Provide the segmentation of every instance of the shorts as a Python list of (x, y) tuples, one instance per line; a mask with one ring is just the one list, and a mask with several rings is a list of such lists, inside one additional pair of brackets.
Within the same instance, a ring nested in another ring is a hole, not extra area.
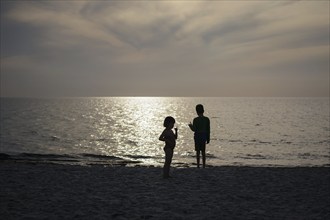
[(195, 133), (194, 135), (195, 147), (195, 151), (205, 151), (206, 144), (207, 140), (207, 134), (205, 133)]

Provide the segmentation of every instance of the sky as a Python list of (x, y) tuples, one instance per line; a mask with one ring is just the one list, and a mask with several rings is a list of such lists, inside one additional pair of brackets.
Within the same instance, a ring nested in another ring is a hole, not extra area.
[(244, 96), (308, 97), (329, 95), (329, 1), (273, 1), (269, 0), (219, 1), (81, 1), (13, 1), (1, 0), (1, 97), (65, 97), (132, 96), (213, 96), (219, 97)]

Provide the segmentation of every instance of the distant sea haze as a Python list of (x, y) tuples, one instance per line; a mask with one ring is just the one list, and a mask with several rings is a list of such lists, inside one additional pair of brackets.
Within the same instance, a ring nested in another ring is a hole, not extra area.
[(211, 119), (211, 140), (207, 148), (207, 165), (217, 166), (330, 166), (330, 157), (329, 98), (185, 98), (173, 97), (169, 98), (161, 97), (110, 97), (108, 98), (72, 98), (50, 99), (14, 98), (1, 98), (1, 143), (0, 154), (5, 157), (25, 160), (48, 161), (60, 163), (101, 164), (122, 163), (161, 166), (164, 159), (163, 144), (158, 138), (163, 129), (163, 119), (169, 115), (175, 118), (179, 134), (174, 156), (173, 166), (182, 166), (191, 167), (195, 166), (193, 134), (187, 125), (196, 117), (195, 108), (196, 104), (203, 104), (205, 109), (205, 115)]

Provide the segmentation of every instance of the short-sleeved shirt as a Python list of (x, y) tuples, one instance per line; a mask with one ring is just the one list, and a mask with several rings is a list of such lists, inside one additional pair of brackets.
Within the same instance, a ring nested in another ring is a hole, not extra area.
[(205, 150), (205, 146), (206, 142), (209, 142), (210, 138), (210, 121), (208, 117), (202, 116), (198, 116), (200, 117), (196, 117), (193, 121), (193, 129), (195, 133), (194, 134), (195, 146), (195, 150)]
[(210, 121), (208, 117), (203, 116), (199, 116), (199, 117), (194, 118), (193, 123), (194, 131), (198, 133), (210, 133)]

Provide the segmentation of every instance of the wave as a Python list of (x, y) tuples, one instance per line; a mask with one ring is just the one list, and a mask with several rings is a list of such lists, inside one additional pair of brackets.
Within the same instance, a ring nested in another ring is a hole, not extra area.
[(83, 154), (71, 154), (73, 155), (65, 154), (48, 154), (28, 153), (8, 154), (4, 153), (0, 153), (0, 161), (5, 162), (5, 161), (18, 162), (32, 163), (36, 164), (41, 163), (52, 163), (70, 165), (96, 165), (125, 166), (132, 163), (140, 163), (140, 161), (134, 160), (136, 161), (124, 159), (120, 157), (85, 153)]
[(134, 159), (151, 159), (160, 158), (158, 157), (151, 156), (137, 155), (123, 155), (126, 157)]
[(263, 155), (259, 154), (248, 154), (240, 156), (235, 156), (235, 158), (245, 159), (260, 160), (267, 160), (274, 159), (274, 157), (270, 156)]
[(29, 153), (21, 153), (16, 155), (20, 157), (33, 158), (51, 158), (49, 159), (54, 158), (73, 158), (75, 157), (67, 154), (45, 154)]
[(122, 159), (122, 158), (114, 156), (102, 155), (92, 154), (86, 153), (82, 153), (84, 154), (78, 154), (81, 156), (85, 158), (94, 158), (104, 160), (109, 160), (118, 159)]

